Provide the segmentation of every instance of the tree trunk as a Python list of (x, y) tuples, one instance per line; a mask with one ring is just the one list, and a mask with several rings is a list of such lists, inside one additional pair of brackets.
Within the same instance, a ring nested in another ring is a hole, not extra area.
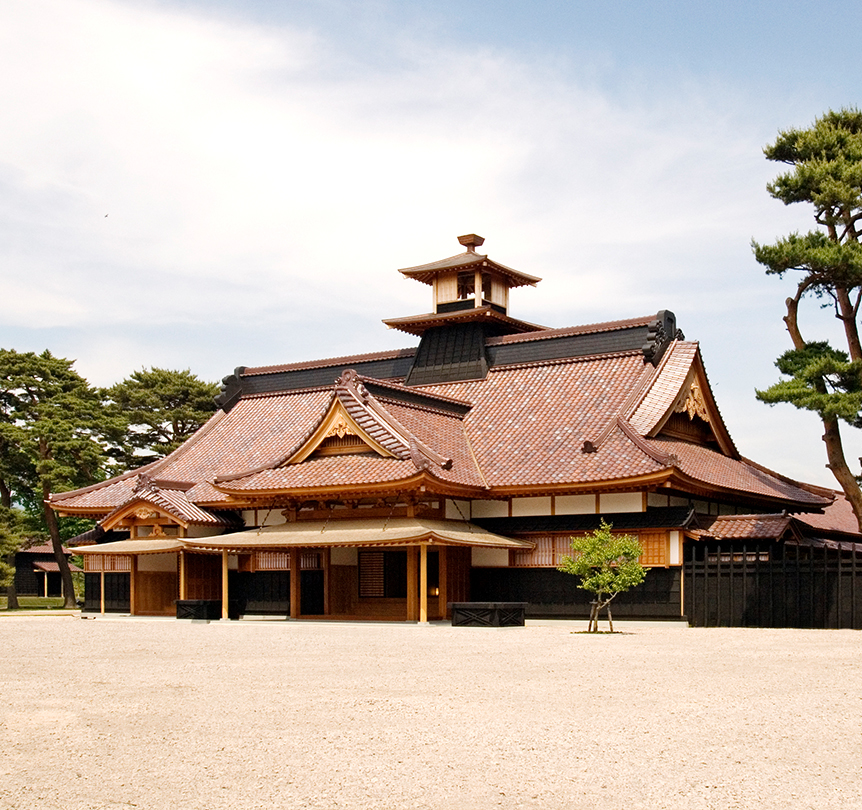
[(73, 581), (67, 557), (63, 551), (56, 514), (48, 504), (49, 492), (43, 486), (43, 514), (50, 534), (54, 555), (60, 571), (64, 595), (64, 608), (73, 609), (77, 607)]
[(851, 360), (857, 360), (862, 359), (862, 343), (860, 343), (860, 339), (856, 322), (856, 314), (847, 289), (843, 288), (836, 288), (836, 295), (840, 314), (839, 317), (843, 324), (847, 343)]
[(608, 618), (609, 626), (609, 632), (612, 633), (614, 632), (613, 628), (613, 624), (611, 610), (608, 602), (606, 609)]
[[(15, 573), (13, 569), (12, 577), (6, 589), (7, 595), (7, 610), (19, 609), (19, 605), (15, 583)], [(15, 554), (12, 553), (7, 556), (7, 564), (14, 569), (15, 559)]]
[[(839, 484), (852, 509), (861, 533), (862, 531), (862, 489), (846, 463), (838, 420), (823, 419), (824, 431), (822, 438), (826, 446), (828, 467)], [(787, 314), (784, 319), (796, 350), (804, 350), (805, 344), (798, 326), (798, 303), (804, 289), (801, 284), (797, 296), (786, 300)], [(859, 338), (854, 318), (848, 327), (848, 320), (843, 320), (852, 356), (854, 360), (862, 355), (854, 356), (851, 334), (855, 336), (855, 342), (858, 350)], [(852, 309), (849, 298), (844, 291), (848, 306)]]
[(862, 491), (856, 479), (846, 463), (840, 432), (838, 419), (828, 420), (823, 420), (825, 431), (822, 438), (826, 446), (828, 461), (827, 467), (829, 468), (841, 487), (855, 515), (860, 532), (862, 532)]

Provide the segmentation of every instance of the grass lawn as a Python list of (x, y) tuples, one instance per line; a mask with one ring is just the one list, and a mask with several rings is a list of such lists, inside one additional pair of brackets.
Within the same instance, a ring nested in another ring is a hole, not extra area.
[[(62, 597), (47, 597), (25, 596), (19, 596), (18, 601), (21, 609), (59, 609), (63, 608), (64, 601)], [(0, 610), (7, 610), (7, 600), (5, 596), (0, 596)]]

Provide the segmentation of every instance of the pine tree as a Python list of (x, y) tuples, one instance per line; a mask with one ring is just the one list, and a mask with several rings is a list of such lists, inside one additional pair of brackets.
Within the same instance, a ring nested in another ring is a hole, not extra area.
[(129, 470), (163, 457), (177, 448), (206, 422), (217, 409), (213, 398), (220, 392), (217, 384), (204, 382), (188, 370), (180, 371), (152, 368), (134, 372), (128, 378), (103, 392), (117, 413), (129, 423), (121, 461)]
[(51, 541), (62, 578), (66, 607), (75, 607), (74, 587), (67, 559), (62, 549), (61, 534), (56, 514), (47, 503), (53, 493), (91, 484), (105, 477), (108, 446), (122, 436), (123, 423), (104, 408), (101, 395), (73, 370), (73, 361), (55, 357), (48, 351), (39, 354), (0, 349), (0, 444), (4, 452), (0, 474), (10, 501), (40, 514)]
[[(802, 274), (793, 297), (787, 299), (784, 319), (794, 347), (775, 362), (781, 373), (788, 377), (756, 395), (769, 404), (786, 402), (817, 413), (823, 423), (828, 465), (852, 507), (862, 532), (862, 490), (846, 461), (839, 422), (862, 427), (862, 350), (857, 321), (862, 293), (862, 228), (862, 112), (855, 108), (825, 113), (810, 128), (782, 130), (775, 142), (764, 149), (766, 158), (792, 167), (766, 186), (770, 195), (786, 204), (811, 203), (818, 228), (805, 234), (793, 233), (768, 246), (752, 241), (755, 258), (767, 268), (766, 273), (781, 276), (792, 270)], [(807, 297), (832, 306), (843, 327), (845, 347), (837, 348), (824, 341), (805, 341), (799, 322), (800, 302)]]

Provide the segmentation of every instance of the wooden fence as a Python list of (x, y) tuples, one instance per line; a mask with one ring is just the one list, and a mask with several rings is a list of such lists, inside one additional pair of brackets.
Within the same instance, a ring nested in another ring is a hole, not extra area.
[(683, 578), (685, 613), (691, 626), (728, 626), (862, 629), (862, 556), (853, 544), (846, 544), (849, 548), (784, 544), (733, 545), (705, 543), (687, 546)]

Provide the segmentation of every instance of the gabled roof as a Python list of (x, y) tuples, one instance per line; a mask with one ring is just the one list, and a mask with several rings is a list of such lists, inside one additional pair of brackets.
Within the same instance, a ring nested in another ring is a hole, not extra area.
[(163, 517), (168, 517), (183, 526), (193, 525), (227, 526), (232, 522), (202, 509), (187, 497), (186, 492), (194, 487), (192, 482), (171, 482), (179, 485), (175, 488), (161, 488), (155, 481), (145, 474), (141, 474), (130, 497), (102, 520), (101, 525), (107, 531), (119, 524), (125, 518), (140, 512), (155, 513)]

